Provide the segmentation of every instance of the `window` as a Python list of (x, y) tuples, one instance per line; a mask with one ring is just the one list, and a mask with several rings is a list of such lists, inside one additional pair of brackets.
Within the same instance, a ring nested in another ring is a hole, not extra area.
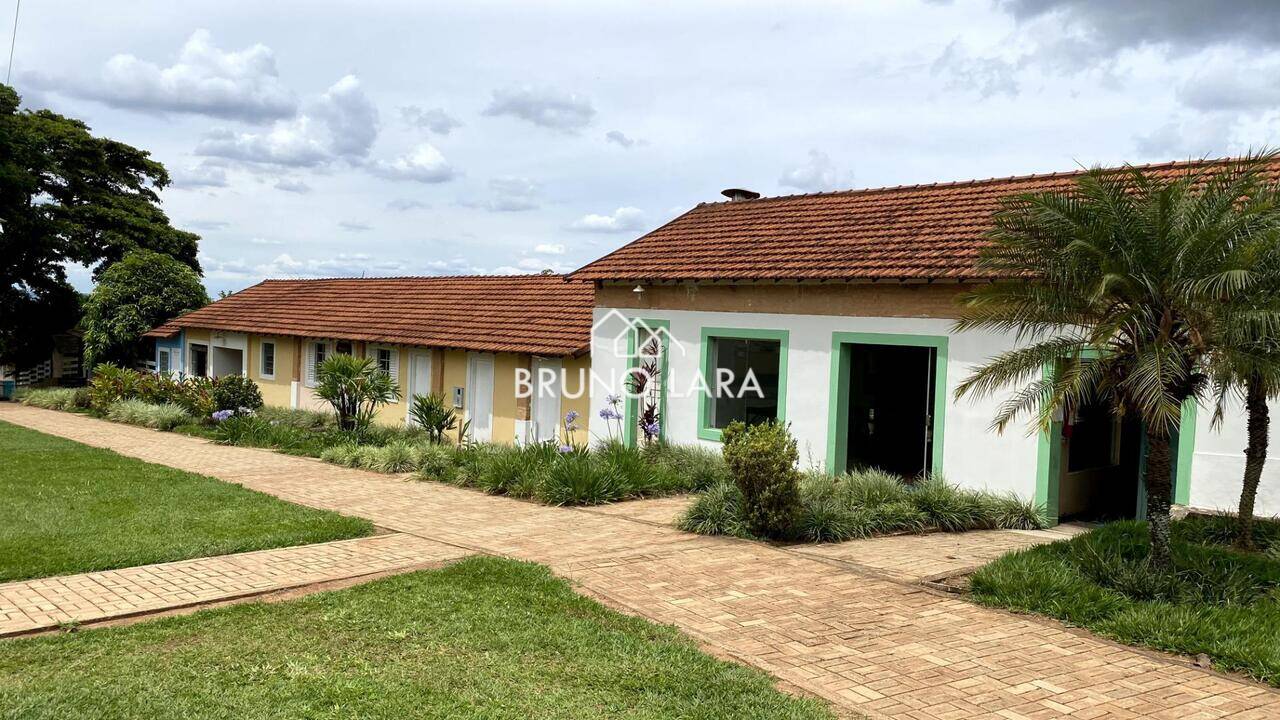
[(322, 342), (308, 342), (306, 346), (306, 351), (307, 355), (305, 385), (309, 387), (315, 387), (317, 384), (318, 368), (324, 361), (328, 354), (328, 347), (326, 343)]
[(262, 342), (261, 347), (261, 355), (260, 376), (265, 379), (274, 379), (275, 352), (276, 348), (274, 342)]
[(785, 418), (785, 397), (788, 331), (756, 330), (703, 329), (703, 374), (709, 390), (701, 408), (699, 438), (719, 440), (721, 430), (735, 420), (754, 424)]
[(390, 349), (384, 348), (378, 348), (376, 351), (376, 358), (379, 369), (385, 374), (391, 375), (392, 371), (392, 353)]
[(170, 350), (166, 349), (160, 349), (158, 356), (158, 372), (165, 374), (170, 374), (172, 370), (171, 355)]
[(335, 350), (337, 354), (348, 355), (352, 355), (353, 351), (353, 344), (349, 341), (338, 341)]

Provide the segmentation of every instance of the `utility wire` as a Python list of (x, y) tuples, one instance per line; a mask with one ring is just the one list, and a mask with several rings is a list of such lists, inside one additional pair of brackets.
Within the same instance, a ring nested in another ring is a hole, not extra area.
[(11, 85), (11, 77), (13, 64), (14, 52), (16, 45), (16, 37), (21, 0), (17, 0), (15, 4), (15, 16), (12, 36), (11, 41), (11, 46), (6, 77), (6, 85)]

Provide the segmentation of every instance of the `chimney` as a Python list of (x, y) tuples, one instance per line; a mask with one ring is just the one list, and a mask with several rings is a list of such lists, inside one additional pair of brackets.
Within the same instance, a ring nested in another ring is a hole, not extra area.
[(722, 191), (721, 194), (733, 201), (752, 200), (760, 197), (760, 193), (745, 189), (737, 188), (729, 188)]

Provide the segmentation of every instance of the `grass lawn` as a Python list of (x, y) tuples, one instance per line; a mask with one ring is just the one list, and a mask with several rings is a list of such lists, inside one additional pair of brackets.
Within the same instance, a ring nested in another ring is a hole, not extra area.
[(821, 703), (784, 694), (761, 672), (712, 658), (672, 628), (621, 615), (579, 595), (540, 566), (492, 558), (472, 558), (440, 570), (399, 575), (360, 586), (286, 602), (233, 606), (131, 626), (0, 642), (0, 703), (12, 718), (132, 718), (448, 718), (589, 720), (593, 718), (727, 718), (811, 719), (832, 717)]
[(1051, 616), (1125, 643), (1190, 655), (1206, 653), (1218, 669), (1243, 672), (1280, 687), (1280, 523), (1259, 521), (1256, 536), (1263, 553), (1241, 553), (1227, 547), (1232, 526), (1230, 519), (1194, 517), (1173, 524), (1175, 572), (1154, 572), (1147, 563), (1148, 548), (1145, 522), (1116, 522), (1072, 539), (1012, 553), (981, 569), (970, 581), (975, 598), (984, 604)]
[(370, 522), (299, 506), (230, 483), (126, 457), (0, 421), (0, 578), (1, 582), (122, 567), (364, 536), (374, 532)]

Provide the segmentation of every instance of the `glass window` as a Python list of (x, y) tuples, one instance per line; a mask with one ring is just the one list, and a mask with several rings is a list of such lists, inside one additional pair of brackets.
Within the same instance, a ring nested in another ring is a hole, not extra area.
[(264, 377), (274, 377), (275, 344), (272, 342), (262, 342), (261, 375)]
[(169, 350), (159, 350), (158, 369), (160, 373), (171, 373), (171, 355)]
[(336, 343), (335, 350), (336, 354), (349, 355), (353, 354), (353, 344), (349, 341), (340, 341)]
[(326, 358), (326, 345), (323, 343), (315, 343), (314, 355), (315, 357), (315, 364), (317, 368), (323, 363)]
[(377, 361), (379, 369), (385, 374), (390, 375), (392, 371), (391, 362), (391, 350), (386, 348), (378, 348), (376, 352)]
[(709, 338), (710, 346), (709, 366), (706, 380), (712, 395), (709, 401), (709, 427), (721, 430), (735, 420), (740, 420), (752, 425), (778, 418), (781, 343), (777, 340), (726, 338)]

